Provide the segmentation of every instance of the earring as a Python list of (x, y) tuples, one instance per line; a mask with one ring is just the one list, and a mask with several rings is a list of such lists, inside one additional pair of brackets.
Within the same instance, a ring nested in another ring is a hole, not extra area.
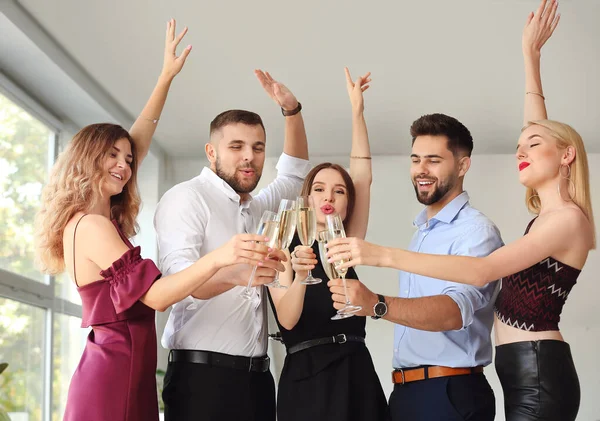
[[(569, 185), (569, 191), (572, 186), (573, 193), (571, 196), (570, 191), (566, 192), (569, 194), (569, 199), (564, 199), (562, 195), (560, 187), (561, 183), (560, 179), (557, 185), (557, 190), (560, 198), (568, 202), (573, 201), (576, 196), (576, 189), (575, 185), (571, 179), (571, 170), (570, 165), (561, 165), (559, 168), (559, 173), (561, 177), (562, 178), (568, 181)], [(567, 170), (567, 176), (563, 175), (562, 167), (567, 167), (568, 171)]]

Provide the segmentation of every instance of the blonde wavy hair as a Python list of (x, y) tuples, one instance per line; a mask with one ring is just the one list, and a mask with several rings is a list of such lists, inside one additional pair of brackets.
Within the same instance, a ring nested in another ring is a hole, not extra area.
[[(584, 213), (591, 224), (593, 232), (593, 246), (594, 250), (596, 246), (595, 228), (590, 191), (589, 169), (586, 150), (582, 139), (578, 132), (570, 126), (566, 124), (551, 120), (530, 121), (523, 129), (524, 130), (533, 125), (537, 125), (545, 128), (550, 131), (557, 143), (557, 148), (564, 149), (570, 146), (575, 149), (575, 157), (570, 166), (570, 179), (574, 187), (574, 191), (569, 190), (573, 201)], [(541, 202), (535, 189), (528, 187), (526, 191), (526, 203), (529, 211), (535, 214), (539, 214), (541, 207)]]
[(52, 169), (48, 184), (43, 188), (41, 210), (37, 213), (35, 222), (36, 230), (35, 237), (36, 263), (42, 272), (54, 275), (63, 272), (65, 268), (63, 244), (63, 234), (66, 226), (76, 213), (90, 211), (103, 197), (102, 188), (105, 181), (104, 165), (106, 156), (111, 152), (114, 144), (120, 139), (125, 138), (130, 141), (133, 158), (131, 166), (131, 177), (121, 193), (111, 197), (111, 218), (116, 220), (127, 237), (134, 236), (138, 228), (136, 221), (141, 202), (137, 185), (137, 171), (138, 163), (133, 140), (127, 131), (119, 125), (105, 123), (88, 125), (77, 133), (65, 151), (61, 153)]

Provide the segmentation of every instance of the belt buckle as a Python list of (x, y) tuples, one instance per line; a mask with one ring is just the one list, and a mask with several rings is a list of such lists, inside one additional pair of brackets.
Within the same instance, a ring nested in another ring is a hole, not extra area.
[(333, 338), (334, 343), (336, 343), (343, 344), (347, 342), (347, 338), (345, 334), (337, 334), (339, 335), (335, 335)]
[[(400, 372), (401, 374), (402, 383), (399, 384), (403, 385), (405, 384), (405, 374), (403, 369), (401, 368), (397, 368), (396, 367), (395, 372)], [(393, 376), (393, 381), (395, 380)]]

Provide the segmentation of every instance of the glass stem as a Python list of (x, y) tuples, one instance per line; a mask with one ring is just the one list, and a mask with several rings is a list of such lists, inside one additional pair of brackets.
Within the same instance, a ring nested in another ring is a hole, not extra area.
[(342, 275), (343, 287), (344, 288), (345, 302), (346, 305), (350, 305), (351, 304), (349, 299), (348, 296), (347, 291), (347, 287), (345, 275)]
[(246, 290), (248, 293), (250, 292), (257, 268), (257, 266), (254, 266), (252, 273), (247, 286), (246, 285)]

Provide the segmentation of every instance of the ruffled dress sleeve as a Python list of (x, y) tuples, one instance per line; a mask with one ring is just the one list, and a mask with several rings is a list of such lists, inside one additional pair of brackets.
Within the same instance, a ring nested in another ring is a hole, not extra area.
[[(153, 261), (149, 259), (143, 259), (140, 254), (140, 247), (136, 246), (126, 252), (108, 268), (100, 272), (103, 280), (89, 284), (79, 288), (83, 306), (82, 325), (85, 327), (98, 324), (108, 323), (135, 316), (136, 312), (134, 308), (140, 299), (149, 289), (154, 282), (161, 277), (161, 273)], [(140, 305), (145, 306), (140, 301)]]
[(148, 290), (155, 281), (160, 278), (161, 273), (153, 261), (149, 259), (142, 259), (140, 254), (141, 248), (138, 246), (127, 251), (107, 269), (100, 272), (100, 276), (110, 281), (110, 297), (113, 303), (117, 315), (127, 310), (135, 304)]

